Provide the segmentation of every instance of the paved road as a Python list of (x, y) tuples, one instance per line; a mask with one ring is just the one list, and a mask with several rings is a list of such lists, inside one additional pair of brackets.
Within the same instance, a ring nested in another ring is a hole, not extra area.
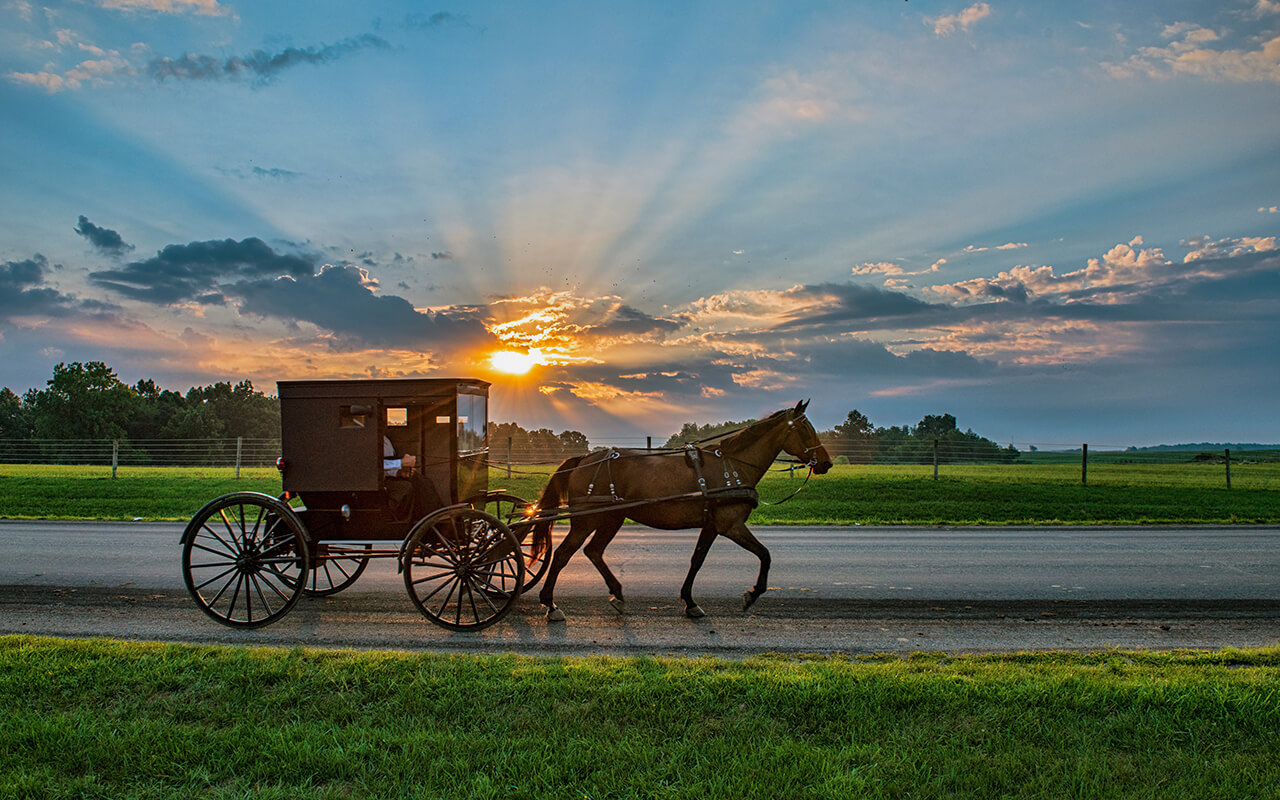
[(709, 618), (686, 621), (676, 600), (695, 533), (624, 529), (606, 555), (627, 591), (629, 614), (618, 617), (605, 602), (604, 585), (586, 559), (578, 555), (562, 576), (556, 599), (569, 616), (567, 625), (547, 625), (533, 597), (524, 598), (508, 619), (480, 633), (453, 634), (437, 629), (414, 611), (391, 561), (375, 562), (354, 587), (330, 599), (305, 599), (285, 619), (260, 631), (233, 631), (210, 621), (187, 599), (180, 572), (179, 523), (76, 523), (0, 521), (0, 633), (27, 632), (70, 636), (99, 635), (184, 641), (553, 653), (704, 653), (738, 655), (767, 651), (1009, 650), (1043, 648), (1258, 646), (1280, 644), (1280, 527), (1067, 529), (757, 528), (757, 534), (774, 554), (769, 593), (747, 614), (737, 609), (737, 597), (755, 578), (754, 558), (724, 540), (715, 545), (694, 589)]

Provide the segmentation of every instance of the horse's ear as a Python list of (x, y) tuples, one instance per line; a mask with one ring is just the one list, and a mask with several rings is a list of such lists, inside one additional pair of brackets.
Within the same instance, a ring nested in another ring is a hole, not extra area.
[(798, 403), (795, 409), (795, 414), (803, 414), (807, 408), (810, 401), (807, 399)]

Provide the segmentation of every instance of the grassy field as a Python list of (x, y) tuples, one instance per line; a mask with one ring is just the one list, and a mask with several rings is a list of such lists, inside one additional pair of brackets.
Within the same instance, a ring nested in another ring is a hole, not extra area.
[[(1063, 464), (968, 466), (944, 466), (937, 481), (927, 466), (838, 466), (825, 476), (814, 476), (796, 498), (774, 506), (801, 484), (803, 473), (771, 472), (759, 486), (763, 504), (752, 517), (758, 524), (914, 524), (918, 525), (1280, 523), (1280, 462), (1233, 464), (1231, 489), (1226, 489), (1223, 465), (1207, 463), (1159, 464), (1090, 464), (1087, 486), (1081, 486), (1079, 466)], [(231, 469), (121, 468), (115, 480), (106, 467), (24, 466), (0, 465), (0, 518), (186, 520), (207, 501), (233, 491), (253, 490), (275, 495), (282, 489), (275, 469), (245, 469), (238, 481)], [(538, 496), (552, 468), (525, 468), (507, 478), (504, 469), (491, 470), (490, 484), (531, 500)]]
[(1133, 653), (791, 659), (764, 657), (736, 663), (705, 659), (578, 659), (234, 648), (0, 637), (0, 798), (343, 798), (386, 797), (565, 798), (978, 797), (1280, 797), (1280, 650), (1153, 654)]

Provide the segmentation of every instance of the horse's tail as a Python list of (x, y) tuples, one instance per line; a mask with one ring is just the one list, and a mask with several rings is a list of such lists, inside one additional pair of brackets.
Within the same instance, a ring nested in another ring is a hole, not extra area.
[(539, 519), (535, 524), (533, 532), (534, 558), (541, 559), (544, 553), (551, 548), (551, 531), (555, 521), (555, 515), (550, 512), (567, 504), (570, 480), (583, 456), (576, 456), (565, 460), (554, 472), (540, 496), (537, 505)]

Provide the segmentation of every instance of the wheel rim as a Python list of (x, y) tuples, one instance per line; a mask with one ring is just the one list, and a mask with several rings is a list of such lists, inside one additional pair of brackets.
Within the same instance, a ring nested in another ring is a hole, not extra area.
[(517, 541), (505, 524), (490, 515), (473, 509), (461, 509), (445, 516), (421, 521), (411, 533), (403, 564), (406, 587), (415, 604), (424, 615), (446, 628), (457, 630), (473, 630), (486, 627), (505, 615), (519, 594), (524, 579), (523, 558)]
[(308, 569), (308, 557), (302, 532), (291, 519), (264, 499), (254, 497), (232, 496), (215, 501), (200, 511), (188, 526), (183, 551), (184, 578), (190, 593), (205, 613), (221, 623), (238, 627), (258, 627), (279, 618), (293, 606), (301, 592), (300, 579)]

